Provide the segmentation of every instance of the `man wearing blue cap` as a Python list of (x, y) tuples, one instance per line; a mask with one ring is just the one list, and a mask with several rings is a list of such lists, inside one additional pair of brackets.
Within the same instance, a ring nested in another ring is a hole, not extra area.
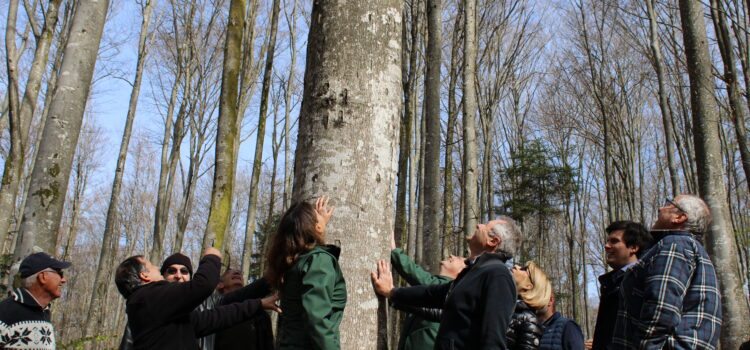
[(19, 271), (21, 282), (21, 287), (13, 291), (10, 296), (0, 303), (0, 349), (56, 349), (54, 330), (50, 318), (50, 303), (61, 296), (61, 288), (65, 281), (63, 270), (72, 264), (57, 260), (45, 253), (41, 252), (29, 255), (22, 261)]

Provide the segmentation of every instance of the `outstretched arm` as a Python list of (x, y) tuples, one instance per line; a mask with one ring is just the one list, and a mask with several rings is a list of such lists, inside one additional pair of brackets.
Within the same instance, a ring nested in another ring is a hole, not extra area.
[(233, 326), (239, 323), (250, 319), (263, 309), (282, 312), (275, 304), (278, 299), (278, 294), (270, 297), (262, 299), (253, 299), (242, 302), (225, 305), (217, 306), (213, 309), (201, 311), (193, 311), (190, 315), (190, 320), (197, 337), (202, 337)]

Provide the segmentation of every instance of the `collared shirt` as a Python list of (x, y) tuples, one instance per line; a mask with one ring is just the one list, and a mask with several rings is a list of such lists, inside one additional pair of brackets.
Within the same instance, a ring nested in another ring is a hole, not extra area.
[(634, 261), (620, 268), (620, 270), (624, 272), (628, 270), (632, 267), (638, 262), (636, 261)]
[(655, 234), (656, 243), (623, 277), (620, 293), (620, 304), (611, 348), (642, 349), (715, 349), (718, 341), (722, 320), (721, 305), (715, 269), (705, 250), (698, 240), (691, 233), (684, 231), (668, 231)]
[(30, 292), (23, 288), (18, 288), (12, 292), (10, 296), (0, 303), (0, 349), (55, 349), (55, 338), (53, 326), (50, 320), (50, 306), (42, 308)]

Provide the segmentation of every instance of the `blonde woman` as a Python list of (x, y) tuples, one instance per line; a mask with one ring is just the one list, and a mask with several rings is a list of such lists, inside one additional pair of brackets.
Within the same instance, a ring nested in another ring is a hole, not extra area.
[(536, 315), (536, 312), (546, 306), (549, 302), (552, 292), (552, 288), (545, 273), (533, 262), (529, 262), (523, 267), (516, 265), (511, 271), (517, 288), (518, 296), (516, 307), (507, 332), (507, 341), (509, 349), (529, 350), (538, 348), (543, 332), (541, 325)]

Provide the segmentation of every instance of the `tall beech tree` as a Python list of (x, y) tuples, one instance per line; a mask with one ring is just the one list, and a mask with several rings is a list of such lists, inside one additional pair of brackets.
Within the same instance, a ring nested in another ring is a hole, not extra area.
[(346, 349), (386, 349), (388, 336), (385, 300), (376, 298), (368, 276), (376, 260), (388, 257), (390, 236), (393, 229), (394, 195), (396, 180), (399, 120), (401, 109), (401, 2), (396, 0), (357, 2), (342, 2), (334, 0), (321, 0), (313, 3), (308, 45), (303, 98), (299, 122), (294, 174), (293, 201), (309, 200), (322, 195), (329, 195), (336, 211), (328, 226), (325, 240), (342, 247), (340, 263), (347, 282), (348, 300), (341, 328), (341, 348)]
[(727, 201), (719, 131), (719, 115), (715, 100), (712, 70), (702, 4), (699, 0), (680, 0), (679, 5), (690, 86), (690, 98), (693, 121), (693, 135), (695, 146), (699, 193), (709, 206), (713, 220), (706, 237), (707, 249), (715, 266), (721, 294), (723, 319), (720, 340), (723, 349), (736, 349), (750, 337), (750, 314), (739, 274), (737, 249), (726, 206)]
[(239, 134), (238, 124), (239, 84), (243, 36), (245, 27), (245, 18), (246, 0), (231, 0), (224, 49), (224, 55), (217, 136), (216, 140), (214, 174), (208, 220), (203, 240), (203, 248), (210, 247), (215, 247), (221, 251), (223, 247), (224, 238), (231, 215), (236, 165), (235, 144)]
[(18, 264), (26, 256), (36, 250), (42, 250), (52, 254), (55, 246), (73, 159), (81, 127), (84, 111), (90, 88), (109, 3), (109, 0), (81, 0), (78, 4), (64, 52), (59, 75), (49, 109), (48, 118), (43, 129), (40, 146), (32, 173), (19, 234), (19, 241), (16, 247), (13, 262)]

